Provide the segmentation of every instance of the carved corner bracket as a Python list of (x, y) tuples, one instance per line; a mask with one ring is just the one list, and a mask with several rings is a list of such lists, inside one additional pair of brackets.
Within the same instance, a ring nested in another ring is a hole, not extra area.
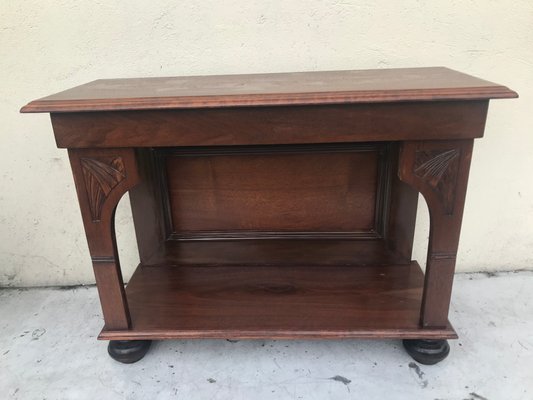
[(460, 148), (432, 150), (423, 149), (415, 151), (413, 169), (414, 175), (424, 182), (434, 193), (438, 198), (444, 209), (447, 215), (453, 214), (459, 163), (461, 152)]
[(433, 141), (427, 142), (421, 141), (419, 142), (405, 142), (402, 147), (399, 172), (400, 179), (414, 187), (423, 194), (430, 207), (434, 209), (438, 207), (444, 215), (454, 215), (457, 199), (457, 191), (459, 184), (459, 173), (470, 161), (472, 146), (472, 141)]
[(90, 211), (93, 222), (100, 221), (102, 208), (111, 191), (121, 182), (126, 178), (125, 167), (122, 157), (90, 158), (81, 157), (80, 161), (88, 198)]
[(69, 154), (84, 223), (91, 225), (105, 221), (110, 221), (115, 208), (123, 194), (139, 182), (139, 178), (134, 150), (127, 148), (119, 149), (69, 149)]

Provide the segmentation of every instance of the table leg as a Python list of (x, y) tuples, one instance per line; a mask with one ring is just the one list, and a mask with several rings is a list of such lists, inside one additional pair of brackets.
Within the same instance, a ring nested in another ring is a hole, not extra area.
[[(459, 140), (455, 141), (420, 141), (404, 142), (401, 149), (399, 171), (399, 178), (423, 194), (429, 209), (430, 219), (430, 233), (420, 320), (421, 325), (425, 328), (444, 328), (448, 322), (448, 314), (464, 205), (473, 144), (473, 140)], [(448, 346), (441, 343), (431, 343), (433, 356), (439, 351), (433, 351), (439, 348), (443, 351), (435, 357), (446, 357)], [(427, 343), (410, 343), (405, 345), (413, 350), (425, 348)]]
[(69, 155), (82, 216), (105, 322), (106, 329), (121, 330), (126, 330), (130, 328), (131, 324), (121, 271), (116, 243), (114, 224), (114, 219), (116, 207), (123, 194), (139, 182), (133, 149), (69, 149)]
[(151, 340), (110, 340), (108, 347), (108, 353), (113, 359), (122, 363), (129, 364), (134, 363), (138, 361), (143, 358), (149, 349), (151, 345)]

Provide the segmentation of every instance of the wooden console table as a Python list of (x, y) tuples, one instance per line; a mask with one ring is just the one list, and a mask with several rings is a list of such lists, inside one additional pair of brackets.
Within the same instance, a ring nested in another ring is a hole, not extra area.
[[(445, 68), (400, 69), (166, 78), (98, 80), (27, 104), (21, 112), (50, 112), (57, 146), (68, 150), (105, 322), (99, 339), (110, 340), (109, 355), (122, 362), (135, 362), (144, 356), (152, 340), (187, 338), (402, 338), (408, 352), (421, 363), (437, 363), (449, 353), (448, 339), (458, 337), (447, 319), (473, 140), (482, 137), (490, 99), (518, 97), (508, 88)], [(114, 232), (114, 215), (118, 201), (129, 191), (141, 263), (124, 289)], [(418, 195), (423, 194), (430, 211), (430, 236), (425, 275), (411, 256)]]

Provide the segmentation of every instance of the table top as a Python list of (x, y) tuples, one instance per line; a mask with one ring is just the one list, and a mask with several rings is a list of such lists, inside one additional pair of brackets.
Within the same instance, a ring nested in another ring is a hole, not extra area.
[(343, 71), (308, 72), (236, 75), (112, 79), (101, 79), (46, 97), (30, 102), (20, 112), (63, 112), (166, 109), (222, 107), (363, 103), (444, 100), (474, 100), (518, 97), (515, 92), (503, 86), (443, 67), (384, 69)]

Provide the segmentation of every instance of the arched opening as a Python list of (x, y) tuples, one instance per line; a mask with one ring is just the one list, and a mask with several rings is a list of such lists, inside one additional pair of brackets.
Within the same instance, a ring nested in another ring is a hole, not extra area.
[(114, 217), (115, 217), (115, 229), (118, 253), (120, 258), (120, 262), (123, 278), (125, 283), (129, 282), (131, 276), (140, 262), (134, 227), (130, 202), (128, 192), (119, 200)]
[(417, 211), (417, 215), (413, 245), (412, 259), (417, 260), (423, 270), (425, 271), (428, 248), (430, 229), (430, 219), (429, 208), (423, 195), (419, 194)]

